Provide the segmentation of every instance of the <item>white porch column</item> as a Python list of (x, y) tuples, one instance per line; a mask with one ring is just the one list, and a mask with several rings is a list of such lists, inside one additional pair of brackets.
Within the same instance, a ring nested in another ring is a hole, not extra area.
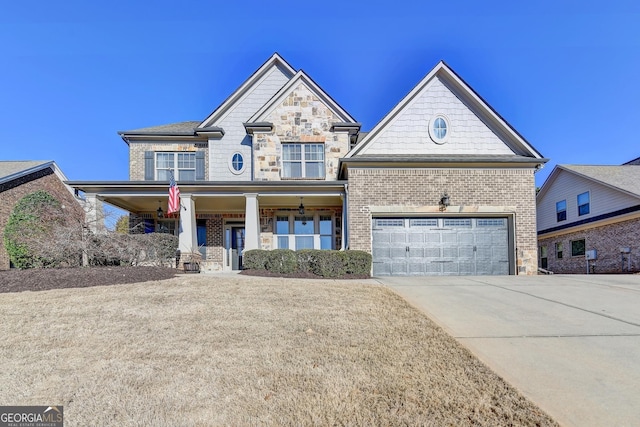
[(180, 203), (185, 209), (181, 208), (179, 223), (179, 249), (182, 254), (187, 254), (198, 250), (197, 241), (197, 233), (195, 213), (195, 204), (191, 194), (180, 194)]
[(260, 244), (259, 207), (257, 198), (258, 194), (256, 193), (246, 193), (245, 196), (246, 200), (245, 223), (245, 250), (256, 249), (260, 249)]
[(84, 209), (85, 213), (85, 220), (88, 227), (91, 232), (97, 234), (101, 234), (106, 231), (106, 227), (104, 223), (104, 218), (103, 205), (95, 193), (87, 193), (85, 197)]

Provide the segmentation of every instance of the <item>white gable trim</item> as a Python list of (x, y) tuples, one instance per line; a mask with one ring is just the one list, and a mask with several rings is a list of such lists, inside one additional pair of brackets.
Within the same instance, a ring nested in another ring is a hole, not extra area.
[(454, 93), (468, 103), (479, 116), (493, 123), (509, 141), (514, 146), (520, 148), (521, 153), (515, 153), (522, 155), (544, 160), (541, 154), (536, 150), (471, 88), (441, 60), (367, 135), (367, 136), (344, 157), (348, 158), (363, 153), (381, 131), (391, 124), (399, 113), (411, 105), (415, 98), (429, 87), (436, 76), (440, 77), (445, 84), (453, 86)]
[(260, 122), (264, 120), (277, 106), (281, 104), (288, 95), (298, 84), (302, 83), (312, 92), (340, 118), (342, 122), (356, 123), (355, 119), (350, 115), (322, 89), (301, 69), (264, 105), (250, 118), (248, 119), (247, 123)]
[(562, 171), (575, 175), (587, 180), (604, 186), (615, 191), (640, 199), (640, 195), (628, 191), (586, 175), (567, 168), (562, 165), (556, 165), (555, 167), (541, 188), (536, 197), (537, 202), (540, 203), (542, 199)]
[(266, 77), (273, 68), (279, 67), (291, 78), (296, 72), (278, 53), (274, 53), (269, 60), (268, 60), (257, 70), (237, 89), (215, 110), (204, 120), (198, 125), (196, 129), (204, 128), (212, 126), (236, 103), (240, 101), (250, 90), (253, 87)]

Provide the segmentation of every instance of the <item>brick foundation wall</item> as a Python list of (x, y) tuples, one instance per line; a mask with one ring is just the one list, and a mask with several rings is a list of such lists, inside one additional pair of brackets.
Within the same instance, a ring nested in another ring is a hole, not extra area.
[[(585, 250), (597, 249), (597, 259), (590, 262), (592, 273), (623, 273), (640, 271), (640, 219), (636, 218), (611, 224), (549, 238), (540, 238), (539, 246), (547, 246), (547, 269), (558, 274), (583, 274), (587, 273), (586, 261), (584, 255), (571, 257), (571, 241), (585, 239)], [(563, 248), (562, 259), (557, 259), (556, 246), (558, 242), (562, 243)], [(621, 247), (630, 248), (632, 253), (624, 255), (624, 263), (620, 251)], [(630, 269), (628, 261), (630, 256)]]
[(79, 215), (83, 215), (82, 209), (78, 202), (55, 174), (51, 168), (48, 168), (3, 184), (0, 188), (0, 198), (2, 202), (0, 206), (0, 240), (0, 270), (5, 270), (10, 268), (10, 261), (4, 245), (4, 230), (9, 217), (18, 201), (26, 195), (39, 190), (45, 190), (62, 203), (65, 209), (72, 209), (76, 210), (75, 214)]
[(537, 262), (536, 210), (534, 173), (533, 169), (395, 169), (355, 168), (351, 167), (349, 171), (349, 248), (371, 252), (371, 206), (384, 206), (399, 210), (413, 209), (438, 214), (438, 202), (444, 192), (448, 193), (452, 206), (457, 206), (466, 213), (480, 212), (515, 212), (515, 229), (517, 274), (537, 274)]

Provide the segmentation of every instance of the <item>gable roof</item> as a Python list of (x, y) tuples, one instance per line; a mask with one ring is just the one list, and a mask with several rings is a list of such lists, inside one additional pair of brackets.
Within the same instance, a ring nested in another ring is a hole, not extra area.
[(14, 180), (30, 174), (51, 167), (64, 181), (66, 178), (58, 168), (53, 161), (0, 161), (0, 184)]
[(640, 165), (640, 157), (639, 157), (637, 158), (636, 158), (627, 162), (623, 163), (623, 165)]
[(598, 183), (618, 191), (640, 198), (640, 166), (634, 165), (569, 165), (563, 164), (555, 167), (543, 185), (536, 198), (541, 199), (555, 181), (562, 171), (577, 175), (588, 180)]
[(275, 67), (279, 68), (280, 70), (291, 78), (295, 75), (296, 71), (276, 52), (243, 83), (204, 120), (197, 126), (198, 129), (210, 127), (234, 104), (243, 96), (270, 71)]
[(300, 83), (305, 85), (326, 105), (338, 116), (343, 123), (356, 123), (355, 119), (348, 113), (319, 86), (302, 70), (299, 70), (282, 88), (249, 119), (247, 123), (259, 122), (273, 108), (283, 102), (285, 97)]
[(509, 142), (516, 155), (537, 159), (541, 162), (546, 162), (542, 155), (461, 78), (442, 60), (376, 125), (344, 158), (350, 158), (361, 153), (405, 108), (425, 90), (434, 79), (441, 78), (461, 101), (470, 106), (483, 122), (493, 124), (492, 129), (497, 129), (501, 138)]

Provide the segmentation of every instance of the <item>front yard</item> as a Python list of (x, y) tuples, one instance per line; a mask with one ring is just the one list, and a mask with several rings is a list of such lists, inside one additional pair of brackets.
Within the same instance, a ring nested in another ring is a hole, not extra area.
[(0, 405), (64, 405), (65, 426), (110, 425), (124, 426), (297, 425), (483, 425), (490, 426), (557, 424), (503, 381), (423, 315), (387, 289), (369, 282), (287, 279), (224, 275), (179, 275), (172, 279), (123, 285), (0, 294)]

